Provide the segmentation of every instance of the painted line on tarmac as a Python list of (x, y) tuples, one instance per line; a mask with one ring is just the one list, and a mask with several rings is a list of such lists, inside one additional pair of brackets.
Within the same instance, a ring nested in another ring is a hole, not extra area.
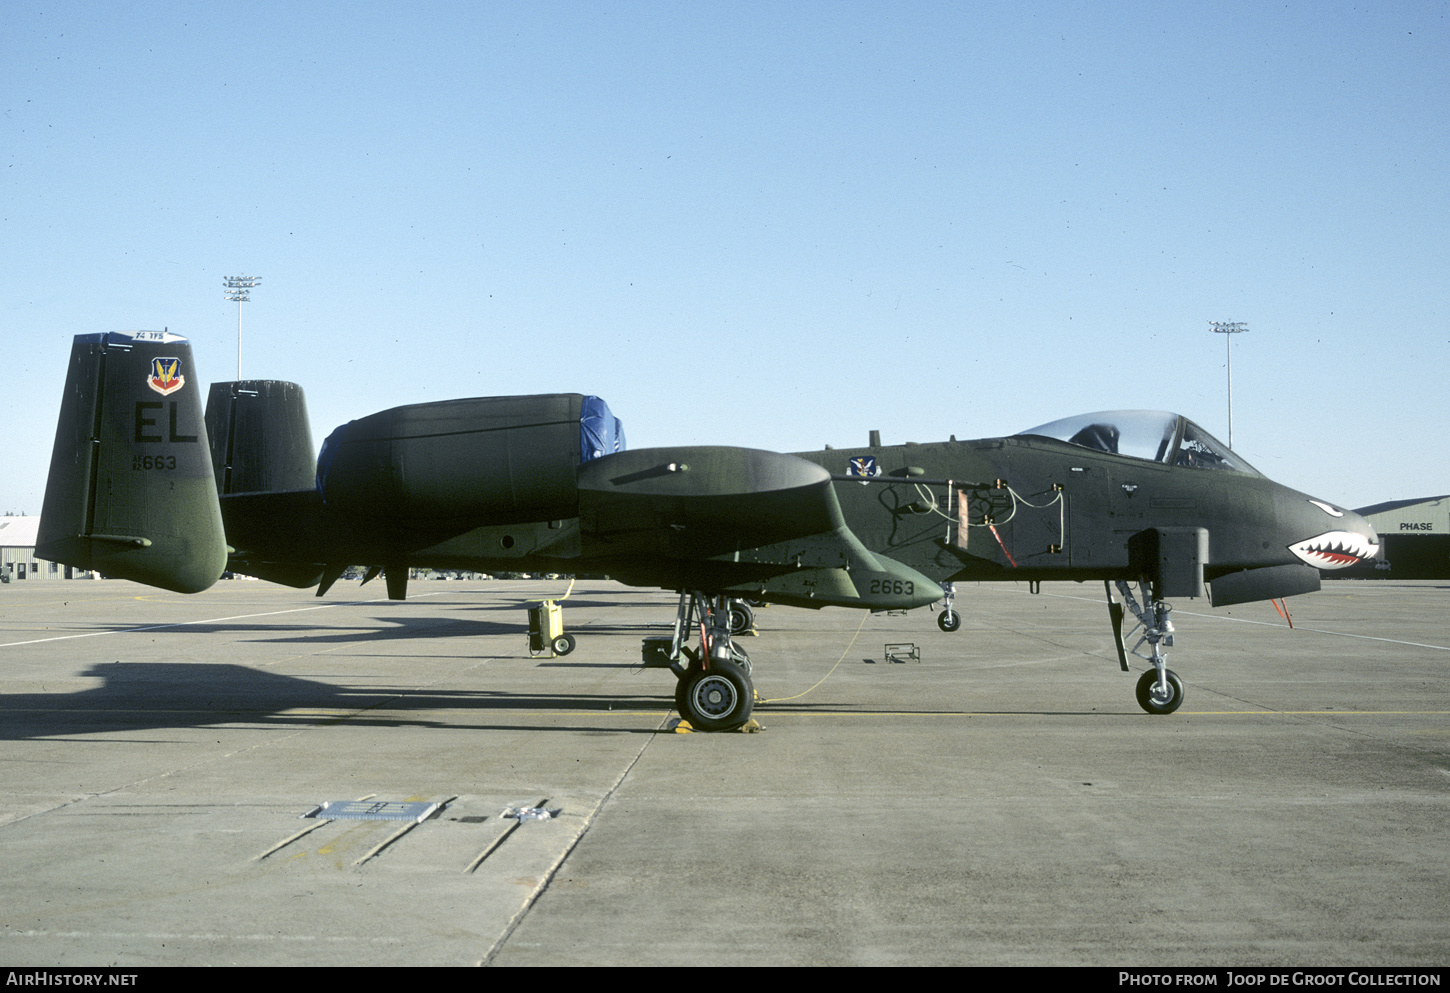
[[(1291, 629), (1276, 622), (1209, 614), (1179, 609), (1175, 611), (1181, 616), (1189, 616), (1220, 621), (1234, 622), (1273, 627), (1285, 630), (1303, 631), (1363, 640), (1367, 640), (1450, 652), (1450, 646), (1411, 642), (1402, 640), (1297, 626)], [(1049, 593), (1030, 594), (1098, 603), (1106, 602), (1097, 598)]]
[[(751, 716), (760, 718), (863, 717), (915, 717), (930, 718), (953, 717), (1018, 717), (1040, 719), (1045, 716), (1080, 717), (1080, 716), (1145, 718), (1156, 716), (1135, 710), (1109, 711), (995, 711), (991, 712), (827, 710), (810, 711), (786, 710), (775, 712), (757, 709)], [(1363, 711), (1327, 710), (1293, 711), (1265, 709), (1242, 711), (1203, 711), (1179, 710), (1174, 712), (1174, 716), (1202, 715), (1265, 716), (1292, 716), (1423, 715), (1440, 716), (1450, 715), (1450, 710), (1419, 710)]]
[(1450, 646), (1421, 643), (1389, 638), (1298, 626), (1291, 628), (1274, 622), (1207, 614), (1191, 611), (1181, 611), (1184, 615), (1202, 618), (1267, 626), (1287, 630), (1304, 631), (1348, 638), (1381, 642), (1450, 652)]
[[(164, 932), (62, 931), (33, 929), (25, 930), (8, 930), (0, 931), (0, 937), (17, 938), (61, 939), (67, 940), (100, 938), (111, 940), (186, 940), (206, 942), (231, 941), (260, 942), (308, 942), (392, 945), (402, 944), (407, 938), (394, 936), (300, 935), (266, 933), (234, 934), (215, 932)], [(88, 967), (78, 967), (71, 971), (80, 972)], [(11, 969), (12, 974), (20, 970)]]
[[(0, 648), (13, 647), (58, 641), (94, 637), (113, 634), (138, 633), (203, 624), (216, 623), (261, 617), (383, 602), (390, 598), (383, 597), (368, 600), (335, 602), (307, 607), (206, 619), (136, 627), (116, 628), (84, 633), (49, 637), (25, 641), (0, 644)], [(418, 594), (415, 598), (443, 595), (441, 591), (437, 593)]]

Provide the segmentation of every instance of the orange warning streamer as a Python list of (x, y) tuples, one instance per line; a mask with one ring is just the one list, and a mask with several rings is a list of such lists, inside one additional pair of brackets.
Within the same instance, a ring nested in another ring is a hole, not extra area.
[(999, 545), (1011, 564), (1013, 568), (1019, 568), (1014, 559), (1006, 548), (994, 524), (988, 524), (989, 528), (996, 539)]

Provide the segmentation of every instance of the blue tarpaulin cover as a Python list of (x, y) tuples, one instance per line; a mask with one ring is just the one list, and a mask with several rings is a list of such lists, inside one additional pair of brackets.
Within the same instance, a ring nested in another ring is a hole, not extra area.
[(613, 415), (605, 401), (595, 396), (585, 396), (581, 408), (581, 462), (625, 450), (626, 444), (621, 421)]

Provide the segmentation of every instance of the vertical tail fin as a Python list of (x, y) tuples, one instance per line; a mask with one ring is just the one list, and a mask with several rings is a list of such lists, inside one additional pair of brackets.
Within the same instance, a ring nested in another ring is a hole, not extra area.
[(238, 493), (269, 493), (315, 489), (316, 482), (316, 462), (304, 392), (298, 384), (270, 379), (212, 383), (207, 401), (205, 416), (218, 492), (223, 495)]
[(227, 549), (191, 347), (185, 337), (162, 331), (79, 335), (74, 339), (37, 540), (36, 556), (183, 593), (204, 591), (218, 579), (226, 565)]

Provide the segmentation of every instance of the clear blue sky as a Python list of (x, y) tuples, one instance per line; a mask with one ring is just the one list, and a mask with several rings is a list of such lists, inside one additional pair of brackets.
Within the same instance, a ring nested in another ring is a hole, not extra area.
[(0, 439), (0, 509), (38, 513), (72, 334), (163, 327), (191, 337), (201, 380), (234, 378), (237, 308), (222, 297), (225, 275), (263, 276), (243, 314), (243, 376), (295, 380), (307, 389), (317, 442), (339, 423), (391, 405), (471, 395), (575, 391), (602, 395), (623, 420), (631, 446), (719, 443), (788, 451), (859, 444), (877, 427), (887, 443), (1001, 435), (1084, 410), (1131, 407), (1177, 409), (1226, 436), (1224, 342), (1208, 321), (1247, 321), (1233, 343), (1235, 449), (1278, 481), (1347, 505), (1450, 492), (1445, 453), (1450, 335), (1450, 7), (1445, 3), (807, 3), (60, 3), (8, 0), (0, 9), (0, 336), (6, 360), (6, 428)]

